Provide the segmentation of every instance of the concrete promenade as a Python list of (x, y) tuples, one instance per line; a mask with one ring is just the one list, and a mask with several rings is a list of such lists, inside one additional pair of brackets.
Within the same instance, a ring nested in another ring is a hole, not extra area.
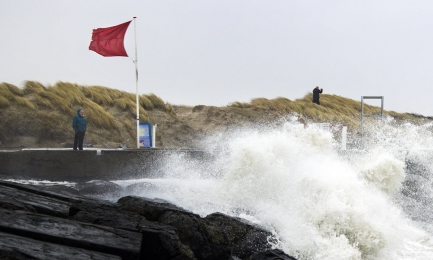
[(75, 151), (71, 149), (39, 149), (7, 150), (0, 151), (0, 179), (5, 179), (9, 178), (18, 179), (28, 179), (58, 181), (77, 181), (100, 180), (112, 180), (146, 178), (151, 178), (161, 170), (167, 158), (171, 156), (182, 156), (189, 160), (205, 160), (208, 155), (203, 150), (173, 149), (161, 149), (157, 148), (147, 149), (122, 149), (117, 150), (111, 149), (85, 149), (82, 151)]

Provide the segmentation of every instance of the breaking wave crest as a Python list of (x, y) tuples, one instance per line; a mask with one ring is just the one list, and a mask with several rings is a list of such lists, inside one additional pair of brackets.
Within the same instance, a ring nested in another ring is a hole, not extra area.
[(240, 130), (231, 132), (229, 138), (220, 135), (207, 140), (209, 151), (212, 155), (207, 161), (196, 162), (176, 155), (166, 161), (164, 173), (159, 179), (136, 180), (153, 183), (157, 188), (151, 191), (143, 191), (140, 196), (164, 198), (201, 215), (219, 212), (244, 218), (260, 225), (273, 232), (277, 239), (273, 245), (300, 259), (433, 259), (432, 224), (430, 205), (432, 201), (432, 151), (420, 147), (432, 147), (433, 141), (430, 125), (416, 126), (409, 124), (394, 126), (392, 122), (387, 122), (369, 134), (363, 148), (341, 151), (339, 143), (331, 133), (312, 128), (305, 128), (290, 121), (277, 128), (254, 130)]

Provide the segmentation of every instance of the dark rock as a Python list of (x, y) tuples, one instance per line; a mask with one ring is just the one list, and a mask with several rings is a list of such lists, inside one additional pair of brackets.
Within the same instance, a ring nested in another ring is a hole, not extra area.
[[(11, 187), (20, 191), (22, 191), (50, 198), (52, 198), (63, 201), (67, 202), (78, 201), (82, 200), (84, 198), (81, 196), (77, 196), (69, 193), (69, 192), (64, 195), (57, 192), (51, 191), (42, 186), (31, 185), (27, 184), (22, 184), (13, 182), (1, 181), (0, 179), (0, 185), (3, 187)], [(65, 191), (69, 188), (65, 187)], [(90, 200), (90, 197), (85, 199)]]
[[(21, 210), (65, 218), (67, 218), (69, 214), (69, 207), (74, 202), (85, 201), (101, 203), (101, 200), (97, 200), (90, 197), (78, 196), (71, 193), (77, 190), (64, 186), (62, 189), (60, 184), (58, 187), (29, 185), (12, 182), (0, 181), (0, 204), (0, 208), (12, 210)], [(60, 192), (52, 191), (56, 190)]]
[[(168, 210), (158, 218), (158, 222), (171, 226), (175, 227), (178, 232), (180, 240), (191, 248), (197, 258), (202, 259), (216, 259), (206, 236), (206, 233), (201, 224), (201, 220), (199, 216), (185, 211), (178, 211)], [(226, 254), (224, 259), (228, 259), (227, 258), (229, 254)], [(222, 253), (218, 253), (219, 256)]]
[(275, 250), (264, 251), (266, 252), (260, 252), (255, 254), (248, 259), (250, 260), (296, 260), (296, 258), (294, 258), (286, 254), (282, 251), (278, 249), (273, 249)]
[(128, 211), (134, 212), (145, 217), (148, 220), (153, 221), (157, 221), (159, 217), (167, 211), (183, 211), (187, 213), (194, 214), (187, 211), (175, 205), (163, 200), (157, 199), (148, 199), (140, 197), (132, 196), (121, 197), (118, 201), (119, 208)]
[(36, 209), (29, 205), (25, 205), (27, 204), (16, 200), (12, 198), (8, 198), (4, 196), (0, 195), (0, 208), (10, 210), (19, 210), (31, 212), (36, 213)]
[(106, 226), (114, 227), (126, 230), (135, 231), (139, 231), (139, 226), (141, 226), (141, 223), (147, 221), (144, 217), (137, 214), (119, 209), (116, 204), (106, 201), (102, 203), (91, 202), (87, 201), (80, 201), (72, 204), (69, 211), (69, 219), (77, 221)]
[(95, 181), (91, 181), (77, 184), (76, 187), (82, 195), (98, 196), (102, 196), (108, 194), (111, 196), (120, 196), (120, 195), (123, 190), (123, 188), (119, 185), (112, 182), (101, 180), (93, 180)]
[(271, 233), (245, 220), (238, 218), (228, 216), (221, 213), (215, 213), (207, 216), (203, 219), (203, 226), (206, 230), (214, 252), (231, 252), (232, 255), (242, 259), (254, 253), (271, 249), (268, 239), (272, 237)]
[(194, 254), (190, 247), (185, 245), (181, 243), (179, 238), (174, 228), (172, 227), (160, 225), (150, 225), (153, 227), (148, 227), (142, 226), (141, 231), (143, 234), (143, 238), (141, 251), (144, 256), (148, 259), (162, 260), (165, 259), (188, 260), (196, 259)]
[(52, 185), (48, 186), (43, 186), (43, 190), (48, 191), (54, 192), (60, 194), (67, 196), (76, 195), (80, 195), (80, 193), (77, 189), (63, 185)]
[(77, 202), (72, 205), (70, 211), (70, 218), (77, 221), (101, 225), (139, 232), (143, 233), (143, 239), (141, 253), (150, 259), (194, 259), (194, 254), (189, 247), (182, 244), (176, 232), (175, 228), (157, 223), (148, 221), (142, 216), (135, 213), (122, 210), (118, 208), (117, 204), (106, 202), (103, 204), (98, 204), (91, 202)]
[[(119, 199), (117, 203), (85, 196), (76, 195), (74, 189), (51, 186), (36, 186), (0, 181), (0, 259), (29, 259), (30, 252), (35, 251), (33, 259), (87, 259), (79, 257), (86, 254), (92, 259), (126, 259), (227, 260), (294, 259), (277, 250), (272, 250), (268, 242), (275, 238), (266, 230), (245, 220), (218, 213), (211, 214), (203, 218), (164, 200), (129, 196)], [(91, 191), (101, 188), (99, 192), (108, 193), (113, 189), (118, 191), (118, 184), (98, 181), (83, 185), (82, 189), (88, 186)], [(21, 239), (24, 248), (16, 249)], [(153, 186), (142, 183), (143, 187), (151, 188)]]
[(34, 260), (90, 260), (88, 259), (97, 260), (122, 260), (120, 256), (111, 255), (94, 251), (55, 244), (14, 235), (0, 232), (0, 259), (21, 260), (33, 259)]
[(25, 191), (21, 191), (17, 189), (12, 187), (2, 186), (0, 190), (0, 207), (4, 209), (13, 210), (21, 210), (54, 216), (58, 217), (67, 218), (69, 209), (71, 203), (60, 200), (54, 198), (43, 196), (29, 192)]
[(272, 234), (259, 227), (239, 218), (230, 217), (220, 213), (216, 213), (209, 215), (203, 219), (199, 216), (167, 202), (131, 196), (120, 198), (118, 202), (121, 209), (131, 211), (146, 217), (146, 219), (168, 225), (176, 228), (181, 242), (191, 248), (198, 259), (226, 259), (231, 255), (241, 258), (247, 257), (257, 252), (265, 251), (272, 249), (267, 239), (272, 239)]
[(26, 237), (50, 243), (80, 248), (119, 256), (125, 259), (139, 259), (142, 236), (140, 233), (117, 229), (105, 226), (101, 226), (77, 222), (66, 219), (51, 217), (39, 214), (31, 213), (20, 211), (12, 211), (0, 209), (0, 232)]
[(132, 195), (139, 195), (143, 193), (145, 191), (154, 190), (158, 189), (157, 188), (154, 184), (146, 182), (143, 182), (139, 183), (135, 183), (127, 186), (124, 190), (125, 194)]
[[(163, 224), (175, 227), (182, 243), (190, 247), (198, 259), (215, 259), (212, 251), (204, 231), (201, 225), (200, 218), (198, 215), (194, 214), (167, 202), (130, 196), (119, 199), (120, 209), (127, 210), (141, 215), (152, 221), (156, 221)], [(226, 257), (227, 260), (228, 255)]]

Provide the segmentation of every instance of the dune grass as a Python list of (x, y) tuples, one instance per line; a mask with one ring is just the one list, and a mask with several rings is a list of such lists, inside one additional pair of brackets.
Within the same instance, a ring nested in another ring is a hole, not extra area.
[[(136, 95), (122, 91), (101, 86), (86, 86), (59, 81), (55, 85), (47, 86), (35, 81), (26, 81), (21, 88), (8, 83), (0, 83), (0, 141), (5, 143), (23, 136), (34, 136), (40, 143), (53, 142), (70, 142), (72, 138), (71, 121), (76, 114), (78, 107), (84, 109), (90, 131), (87, 139), (99, 143), (109, 141), (117, 143), (136, 139)], [(249, 102), (235, 102), (225, 107), (206, 109), (206, 106), (195, 106), (191, 111), (198, 113), (204, 112), (208, 121), (216, 125), (232, 125), (243, 122), (252, 123), (260, 121), (267, 124), (290, 115), (295, 115), (301, 123), (319, 123), (323, 122), (348, 125), (352, 131), (356, 132), (360, 129), (361, 102), (335, 95), (325, 94), (321, 95), (321, 105), (312, 104), (312, 95), (309, 93), (300, 99), (292, 100), (282, 97), (273, 99), (259, 98), (254, 99)], [(189, 127), (188, 122), (181, 122), (174, 111), (173, 106), (154, 94), (143, 94), (139, 97), (139, 121), (150, 121), (150, 112), (154, 113), (153, 118), (158, 114), (165, 113), (172, 122), (179, 125), (179, 130), (175, 130), (172, 125), (166, 129), (168, 135), (176, 135), (181, 129)], [(420, 115), (390, 111), (384, 111), (385, 116), (390, 116), (397, 120), (410, 121), (416, 123), (432, 119)], [(364, 114), (380, 114), (380, 107), (364, 104)], [(172, 137), (176, 140), (182, 138), (178, 136)], [(162, 124), (159, 129), (165, 129)], [(216, 120), (225, 120), (223, 123)]]
[[(361, 114), (361, 102), (335, 95), (323, 94), (320, 99), (321, 105), (313, 104), (312, 101), (312, 94), (308, 93), (303, 97), (293, 101), (283, 97), (279, 97), (274, 99), (259, 98), (255, 99), (248, 103), (235, 102), (229, 105), (229, 107), (243, 109), (248, 109), (256, 111), (277, 111), (283, 114), (292, 114), (296, 115), (306, 123), (311, 122), (341, 124), (349, 125), (349, 128), (359, 131)], [(413, 122), (419, 122), (424, 117), (406, 113), (399, 113), (392, 111), (388, 111), (384, 110), (384, 116), (390, 116), (398, 120), (407, 120)], [(364, 114), (368, 115), (373, 114), (380, 114), (380, 107), (364, 104)]]
[(37, 93), (41, 91), (46, 91), (46, 87), (41, 84), (41, 83), (33, 81), (26, 81), (24, 84), (23, 92), (27, 95), (33, 93)]
[(5, 97), (0, 95), (0, 108), (5, 108), (9, 107), (10, 103), (10, 101)]
[[(22, 88), (6, 83), (0, 83), (0, 105), (3, 121), (0, 125), (0, 140), (4, 142), (8, 139), (12, 140), (21, 135), (26, 136), (34, 136), (41, 142), (51, 139), (60, 138), (70, 139), (70, 135), (66, 134), (71, 132), (72, 117), (77, 113), (78, 108), (84, 109), (89, 129), (103, 129), (99, 132), (109, 133), (111, 139), (120, 142), (125, 139), (123, 131), (131, 135), (131, 139), (135, 139), (135, 126), (132, 122), (136, 121), (136, 95), (125, 92), (100, 86), (84, 86), (60, 81), (52, 86), (46, 86), (36, 81), (25, 81)], [(172, 107), (154, 94), (139, 96), (139, 121), (149, 121), (147, 110), (158, 109), (168, 113), (172, 113)], [(121, 112), (121, 116), (116, 117), (106, 111), (112, 107), (117, 107)], [(17, 126), (25, 121), (26, 126)], [(19, 121), (25, 116), (25, 120)]]

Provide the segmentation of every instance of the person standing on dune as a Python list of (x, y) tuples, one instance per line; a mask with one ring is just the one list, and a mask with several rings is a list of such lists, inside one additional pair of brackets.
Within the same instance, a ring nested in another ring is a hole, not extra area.
[(72, 122), (72, 126), (75, 132), (74, 144), (73, 149), (77, 151), (77, 146), (79, 150), (83, 150), (83, 142), (85, 133), (87, 129), (86, 119), (84, 115), (84, 110), (80, 108), (77, 111), (77, 115), (74, 117)]
[(317, 85), (313, 91), (313, 98), (312, 102), (317, 104), (320, 105), (320, 95), (323, 91), (323, 88), (319, 89), (319, 88)]

